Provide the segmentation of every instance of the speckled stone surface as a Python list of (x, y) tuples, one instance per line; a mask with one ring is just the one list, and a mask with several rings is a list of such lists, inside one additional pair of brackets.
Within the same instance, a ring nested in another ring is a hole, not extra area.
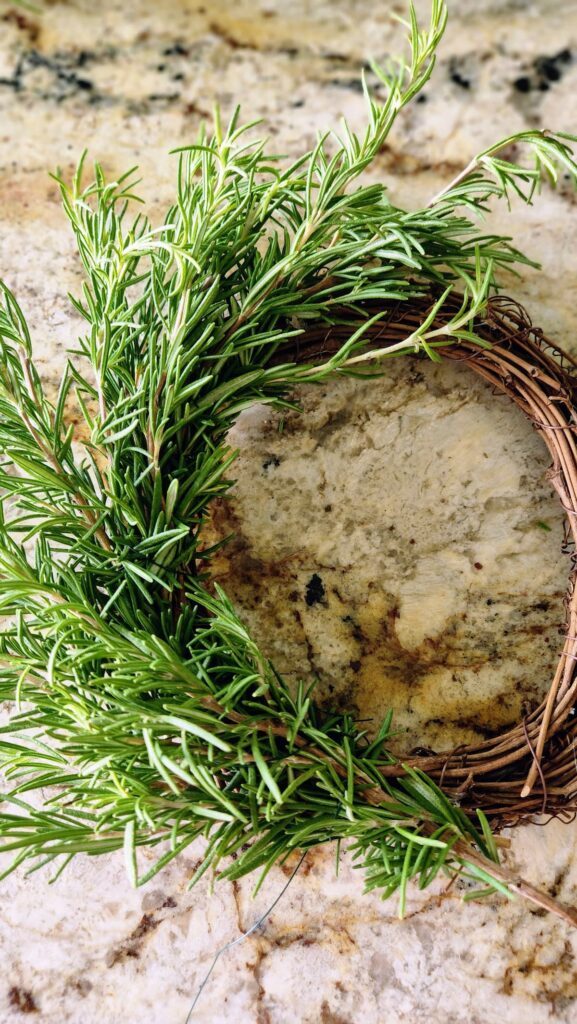
[[(371, 721), (393, 703), (400, 747), (455, 744), (500, 728), (545, 690), (558, 647), (567, 562), (561, 552), (562, 518), (546, 480), (548, 460), (538, 437), (518, 413), (461, 368), (406, 361), (373, 383), (344, 381), (298, 393), (303, 412), (280, 417), (258, 407), (243, 414), (231, 437), (240, 450), (231, 500), (215, 508), (213, 531), (238, 535), (217, 568), (220, 578), (277, 663), (291, 675), (316, 676), (323, 700), (354, 706)], [(45, 379), (54, 386), (77, 327), (65, 294), (78, 288), (80, 271), (48, 171), (59, 165), (68, 173), (85, 145), (112, 175), (140, 163), (146, 200), (160, 213), (170, 199), (174, 160), (167, 151), (191, 138), (216, 99), (227, 112), (239, 100), (248, 117), (261, 116), (278, 149), (294, 155), (343, 114), (360, 126), (364, 112), (357, 71), (367, 56), (383, 57), (400, 43), (390, 15), (404, 6), (358, 0), (185, 0), (46, 3), (40, 15), (0, 5), (0, 272), (15, 289), (30, 318)], [(258, 932), (222, 956), (191, 1020), (207, 1024), (571, 1024), (577, 1020), (577, 933), (517, 903), (462, 906), (458, 888), (410, 897), (408, 919), (397, 922), (394, 905), (361, 895), (361, 879), (344, 856), (335, 878), (333, 849), (311, 853), (279, 905)], [(282, 870), (272, 872), (255, 903), (249, 885), (186, 888), (201, 851), (193, 848), (143, 890), (129, 890), (121, 856), (76, 861), (53, 887), (44, 874), (10, 877), (0, 889), (0, 1023), (31, 1019), (56, 1024), (185, 1024), (188, 1008), (215, 951), (253, 924), (287, 881)], [(537, 123), (577, 132), (577, 5), (574, 0), (452, 0), (451, 22), (423, 101), (406, 112), (370, 174), (388, 181), (395, 202), (422, 203), (494, 138)], [(552, 337), (576, 353), (577, 206), (565, 182), (556, 195), (546, 191), (533, 209), (495, 210), (489, 223), (510, 233), (543, 268), (508, 286)], [(555, 823), (516, 831), (509, 856), (527, 876), (568, 901), (577, 902), (576, 827)]]
[(441, 750), (484, 737), (518, 720), (524, 701), (533, 701), (545, 691), (558, 657), (567, 561), (562, 555), (562, 516), (544, 475), (549, 461), (541, 440), (507, 399), (495, 398), (470, 370), (418, 360), (394, 361), (380, 380), (345, 380), (299, 391), (302, 412), (281, 415), (261, 406), (242, 415), (230, 437), (242, 453), (234, 469), (236, 484), (231, 500), (218, 502), (214, 515), (217, 537), (236, 536), (220, 558), (217, 574), (275, 663), (288, 679), (318, 677), (317, 696), (328, 704), (351, 708), (377, 723), (390, 705), (395, 708), (396, 744), (403, 751), (419, 745)]

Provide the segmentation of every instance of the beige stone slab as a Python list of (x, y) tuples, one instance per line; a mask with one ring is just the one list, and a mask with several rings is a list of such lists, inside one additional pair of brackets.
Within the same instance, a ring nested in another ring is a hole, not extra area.
[[(516, 412), (456, 368), (394, 363), (387, 377), (371, 384), (346, 381), (300, 392), (303, 414), (289, 414), (280, 433), (278, 417), (258, 408), (245, 415), (233, 434), (241, 449), (233, 501), (217, 513), (218, 530), (233, 521), (239, 533), (233, 567), (222, 562), (223, 580), (273, 655), (293, 673), (319, 674), (321, 691), (376, 718), (394, 698), (402, 743), (442, 744), (498, 726), (544, 690), (557, 645), (566, 560), (560, 553), (561, 519), (545, 478), (547, 462), (539, 439)], [(143, 192), (158, 215), (170, 200), (175, 162), (167, 150), (190, 139), (216, 99), (227, 113), (240, 100), (247, 117), (261, 116), (278, 150), (294, 155), (343, 114), (360, 126), (363, 114), (357, 68), (367, 56), (382, 58), (399, 43), (389, 15), (404, 5), (358, 0), (161, 0), (125, 4), (51, 1), (38, 16), (3, 5), (0, 20), (0, 268), (30, 315), (43, 372), (53, 387), (78, 327), (65, 296), (79, 286), (79, 268), (48, 172), (59, 165), (68, 173), (84, 146), (114, 175), (139, 162), (144, 176)], [(393, 905), (361, 894), (361, 879), (345, 857), (337, 879), (331, 850), (312, 853), (264, 928), (222, 957), (192, 1020), (208, 1024), (573, 1024), (577, 1019), (577, 937), (562, 924), (515, 903), (462, 907), (458, 885), (448, 894), (411, 895), (408, 920), (398, 923)], [(121, 856), (78, 860), (52, 888), (44, 873), (2, 882), (0, 1023), (37, 1019), (49, 1024), (183, 1024), (193, 994), (217, 948), (249, 926), (272, 901), (287, 877), (274, 870), (255, 904), (249, 886), (186, 889), (200, 851), (194, 848), (141, 892), (128, 889)], [(370, 174), (388, 180), (394, 201), (422, 203), (495, 136), (541, 123), (577, 132), (577, 10), (574, 0), (452, 0), (452, 20), (424, 101), (406, 113)], [(565, 183), (557, 196), (546, 191), (533, 209), (495, 210), (490, 227), (510, 233), (544, 268), (508, 285), (549, 333), (575, 352), (577, 264), (575, 200)], [(531, 878), (570, 902), (577, 899), (576, 827), (555, 823), (516, 831), (511, 856)]]

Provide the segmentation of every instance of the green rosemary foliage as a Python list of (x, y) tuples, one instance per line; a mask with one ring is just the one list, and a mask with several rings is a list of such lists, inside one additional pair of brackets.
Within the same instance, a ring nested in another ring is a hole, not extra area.
[[(370, 887), (403, 895), (409, 878), (425, 886), (442, 870), (460, 871), (502, 890), (496, 844), (481, 812), (475, 824), (426, 777), (409, 769), (399, 781), (383, 778), (391, 716), (371, 740), (348, 715), (319, 713), (305, 684), (292, 694), (246, 631), (223, 592), (205, 583), (213, 551), (202, 548), (202, 528), (211, 500), (227, 491), (232, 460), (226, 434), (240, 411), (255, 401), (282, 404), (293, 385), (346, 371), (369, 356), (363, 347), (367, 302), (408, 302), (434, 288), (440, 300), (418, 330), (383, 354), (421, 351), (437, 359), (435, 348), (472, 335), (472, 321), (496, 286), (498, 270), (530, 262), (503, 237), (479, 232), (475, 220), (491, 199), (517, 194), (529, 202), (544, 172), (554, 181), (560, 167), (577, 177), (568, 136), (530, 130), (482, 153), (425, 209), (407, 212), (391, 204), (385, 185), (356, 182), (385, 142), (398, 114), (429, 78), (446, 20), (445, 3), (433, 0), (430, 26), (421, 32), (410, 9), (410, 58), (375, 70), (387, 89), (385, 102), (378, 104), (365, 86), (369, 122), (359, 136), (347, 125), (320, 138), (314, 149), (287, 167), (233, 115), (225, 127), (216, 113), (213, 129), (179, 152), (176, 199), (159, 228), (136, 210), (134, 171), (111, 183), (97, 164), (93, 182), (83, 186), (83, 159), (71, 184), (57, 178), (87, 278), (80, 298), (72, 299), (86, 326), (51, 404), (34, 366), (27, 322), (12, 293), (3, 285), (0, 313), (0, 611), (7, 619), (0, 640), (0, 698), (17, 702), (17, 711), (0, 736), (8, 788), (0, 812), (0, 850), (13, 855), (7, 870), (25, 860), (35, 866), (124, 847), (133, 882), (143, 883), (200, 835), (208, 840), (200, 873), (225, 861), (220, 875), (233, 879), (259, 868), (263, 874), (293, 851), (335, 839), (350, 839)], [(362, 325), (323, 366), (276, 365), (279, 346), (310, 322), (341, 323), (352, 315)], [(82, 404), (86, 438), (76, 438), (65, 414), (71, 396)], [(462, 296), (461, 309), (440, 329), (431, 325), (449, 294)], [(139, 875), (137, 847), (163, 844), (155, 867)], [(529, 170), (502, 157), (512, 143), (523, 143), (535, 160)]]

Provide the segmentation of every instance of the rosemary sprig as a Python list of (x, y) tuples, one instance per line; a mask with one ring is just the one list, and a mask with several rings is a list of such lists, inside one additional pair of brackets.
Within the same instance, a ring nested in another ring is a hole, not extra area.
[[(458, 178), (423, 210), (407, 212), (391, 204), (384, 184), (359, 185), (357, 179), (379, 152), (399, 113), (428, 80), (446, 21), (445, 3), (433, 0), (429, 28), (422, 32), (410, 7), (410, 58), (375, 70), (386, 87), (386, 100), (379, 105), (365, 86), (369, 122), (360, 136), (345, 124), (288, 167), (252, 136), (236, 111), (226, 126), (216, 113), (214, 127), (179, 152), (176, 199), (159, 228), (134, 210), (134, 170), (110, 183), (97, 163), (93, 182), (83, 185), (83, 158), (71, 185), (56, 177), (87, 277), (81, 297), (73, 300), (87, 327), (64, 371), (57, 401), (49, 402), (35, 368), (27, 322), (13, 294), (3, 285), (0, 312), (0, 612), (8, 618), (0, 639), (0, 698), (16, 701), (19, 709), (0, 735), (9, 788), (0, 811), (0, 849), (35, 866), (124, 847), (131, 880), (140, 885), (202, 834), (210, 840), (197, 878), (211, 865), (231, 880), (259, 868), (263, 875), (292, 852), (334, 839), (349, 839), (369, 887), (400, 894), (401, 913), (409, 879), (426, 887), (441, 871), (460, 872), (508, 895), (516, 891), (550, 908), (553, 902), (499, 866), (497, 844), (481, 811), (473, 822), (424, 775), (411, 769), (395, 781), (380, 772), (394, 760), (387, 749), (390, 715), (372, 740), (346, 714), (321, 715), (304, 683), (293, 694), (260, 652), (221, 590), (205, 583), (212, 552), (202, 548), (202, 529), (211, 500), (229, 489), (227, 432), (240, 410), (256, 401), (282, 404), (294, 384), (350, 371), (365, 359), (366, 302), (408, 303), (433, 289), (439, 298), (417, 330), (379, 355), (418, 351), (438, 360), (437, 347), (475, 337), (472, 323), (497, 285), (498, 270), (531, 262), (504, 237), (479, 232), (475, 220), (491, 199), (518, 194), (529, 203), (544, 171), (553, 181), (560, 166), (577, 176), (568, 136), (534, 131), (508, 139), (476, 157)], [(320, 365), (279, 364), (278, 348), (312, 321), (339, 325), (348, 319), (357, 325), (334, 357)], [(66, 408), (72, 394), (82, 407), (88, 440), (81, 444), (66, 423)], [(536, 166), (527, 169), (497, 155), (515, 141), (532, 152)], [(137, 848), (163, 844), (154, 867), (139, 875)], [(462, 298), (459, 312), (437, 318), (455, 292)], [(572, 910), (554, 908), (574, 923)]]

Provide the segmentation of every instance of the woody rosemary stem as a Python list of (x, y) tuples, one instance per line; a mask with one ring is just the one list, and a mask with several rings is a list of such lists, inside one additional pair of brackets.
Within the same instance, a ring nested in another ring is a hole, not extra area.
[(577, 927), (577, 909), (569, 906), (553, 897), (545, 891), (535, 887), (517, 874), (516, 872), (490, 861), (475, 850), (465, 844), (457, 844), (455, 851), (464, 861), (481, 868), (496, 880), (503, 883), (511, 892), (558, 917), (573, 927)]

